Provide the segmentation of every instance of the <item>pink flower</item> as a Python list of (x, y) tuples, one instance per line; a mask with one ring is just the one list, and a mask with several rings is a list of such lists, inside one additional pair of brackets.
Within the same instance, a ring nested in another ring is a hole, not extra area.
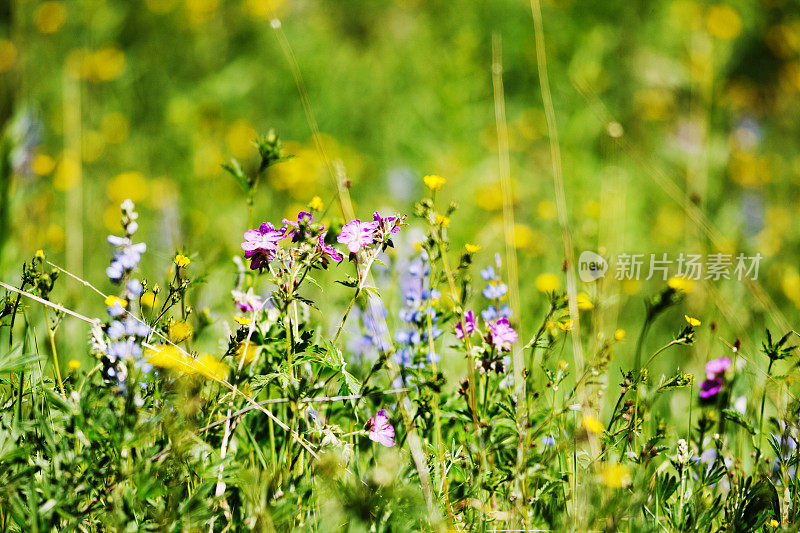
[(502, 317), (496, 321), (486, 323), (491, 333), (491, 342), (499, 351), (510, 350), (512, 344), (517, 341), (518, 336), (515, 330), (509, 326), (508, 318)]
[(241, 311), (247, 312), (251, 312), (257, 309), (260, 310), (263, 305), (262, 301), (258, 296), (254, 294), (252, 287), (245, 293), (244, 291), (232, 290), (231, 293), (234, 299), (234, 302)]
[(699, 394), (700, 398), (705, 399), (709, 398), (715, 395), (720, 392), (723, 383), (721, 378), (711, 378), (713, 379), (708, 379), (702, 382), (700, 386), (700, 390)]
[(369, 435), (369, 439), (386, 447), (392, 447), (396, 444), (394, 440), (395, 434), (395, 429), (389, 422), (388, 416), (385, 410), (381, 408), (367, 423), (367, 427), (370, 428)]
[(466, 336), (471, 335), (475, 330), (475, 315), (473, 311), (469, 309), (464, 315), (464, 322), (463, 327), (461, 320), (456, 324), (455, 329), (456, 335), (458, 339), (462, 339)]
[(284, 238), (285, 226), (278, 230), (270, 223), (263, 223), (258, 230), (249, 230), (244, 233), (244, 237), (245, 241), (241, 244), (241, 248), (245, 251), (245, 257), (251, 259), (250, 269), (255, 270), (261, 266), (262, 261), (268, 262), (274, 259), (277, 248), (277, 243)]
[(356, 253), (363, 247), (372, 243), (374, 239), (374, 233), (380, 223), (378, 222), (371, 222), (369, 223), (363, 222), (358, 219), (355, 219), (341, 227), (343, 228), (337, 239), (338, 242), (347, 245), (349, 253)]
[(334, 247), (330, 245), (326, 245), (324, 241), (327, 232), (322, 232), (324, 233), (320, 233), (318, 240), (318, 245), (322, 252), (322, 260), (325, 265), (327, 265), (328, 258), (338, 262), (342, 261), (342, 257)]
[(730, 366), (731, 362), (730, 358), (726, 357), (721, 357), (708, 361), (705, 366), (706, 373), (709, 380), (713, 379), (724, 373)]

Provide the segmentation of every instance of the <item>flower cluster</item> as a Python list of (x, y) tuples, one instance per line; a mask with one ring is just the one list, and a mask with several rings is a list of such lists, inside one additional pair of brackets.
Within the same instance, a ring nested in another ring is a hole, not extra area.
[[(400, 366), (407, 367), (415, 366), (417, 355), (423, 353), (428, 363), (439, 363), (439, 355), (429, 349), (429, 332), (435, 340), (444, 332), (437, 324), (439, 320), (439, 316), (435, 308), (435, 303), (440, 299), (440, 291), (430, 288), (430, 268), (427, 255), (424, 251), (422, 254), (411, 261), (406, 275), (402, 280), (401, 284), (405, 301), (398, 317), (407, 325), (395, 333), (395, 340), (399, 347), (394, 356), (395, 360)], [(430, 319), (430, 328), (427, 320)]]
[[(152, 366), (143, 355), (142, 344), (151, 333), (151, 328), (128, 311), (129, 305), (143, 293), (142, 283), (136, 278), (129, 278), (125, 284), (119, 296), (110, 296), (106, 298), (107, 311), (112, 320), (104, 329), (109, 341), (96, 344), (103, 347), (102, 351), (105, 375), (109, 380), (116, 381), (121, 390), (125, 391), (125, 383), (128, 372), (127, 362), (129, 361), (144, 373), (150, 373)], [(133, 244), (131, 238), (138, 228), (138, 214), (135, 210), (133, 202), (128, 199), (121, 204), (122, 216), (121, 222), (124, 232), (124, 237), (109, 235), (107, 241), (116, 247), (111, 265), (107, 270), (107, 275), (112, 282), (117, 284), (128, 278), (139, 262), (146, 249), (146, 243)]]
[(121, 222), (125, 233), (124, 237), (113, 235), (108, 235), (108, 242), (116, 248), (110, 265), (106, 270), (107, 276), (115, 283), (120, 283), (138, 264), (147, 247), (145, 243), (132, 243), (132, 235), (138, 230), (138, 224), (136, 221), (138, 217), (138, 213), (134, 210), (134, 205), (132, 201), (128, 199), (121, 204), (122, 214), (122, 218)]
[(391, 235), (398, 232), (405, 223), (405, 217), (395, 216), (383, 217), (375, 210), (372, 222), (363, 222), (359, 219), (355, 219), (344, 225), (337, 239), (338, 242), (345, 245), (352, 257), (362, 249), (376, 243), (381, 245), (382, 247), (391, 246)]
[(253, 270), (263, 269), (271, 262), (275, 260), (280, 250), (279, 243), (287, 239), (294, 243), (301, 243), (300, 249), (304, 252), (310, 252), (310, 265), (326, 268), (330, 261), (340, 262), (343, 258), (334, 247), (326, 244), (325, 239), (327, 233), (325, 226), (314, 223), (312, 214), (303, 210), (298, 216), (296, 221), (283, 219), (281, 227), (277, 228), (271, 223), (265, 222), (257, 230), (249, 230), (244, 233), (244, 241), (241, 246), (245, 253), (246, 258), (251, 260), (250, 267)]

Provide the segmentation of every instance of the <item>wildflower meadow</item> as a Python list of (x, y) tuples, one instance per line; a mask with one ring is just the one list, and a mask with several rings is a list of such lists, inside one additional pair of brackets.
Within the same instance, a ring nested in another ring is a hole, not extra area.
[(800, 8), (794, 0), (622, 2), (435, 0), (7, 0), (0, 4), (0, 532), (81, 531), (364, 531), (621, 531), (764, 532), (800, 530), (800, 388), (800, 229), (795, 222), (800, 200)]

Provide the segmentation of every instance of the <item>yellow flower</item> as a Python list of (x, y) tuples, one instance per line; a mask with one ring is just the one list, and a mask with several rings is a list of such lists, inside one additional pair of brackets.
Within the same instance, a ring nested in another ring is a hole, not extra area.
[(197, 373), (190, 364), (188, 359), (180, 349), (175, 346), (168, 344), (161, 344), (145, 350), (145, 356), (150, 363), (159, 368), (176, 369), (188, 374), (192, 374)]
[(10, 40), (4, 39), (0, 39), (0, 73), (4, 72), (11, 69), (17, 60), (18, 52), (16, 46)]
[(568, 319), (563, 322), (558, 322), (558, 327), (563, 331), (571, 331), (573, 327), (574, 324), (572, 319)]
[(472, 244), (467, 243), (466, 245), (465, 243), (465, 248), (467, 252), (472, 254), (476, 253), (480, 251), (482, 247), (480, 245)]
[(623, 329), (617, 329), (614, 334), (614, 339), (618, 342), (620, 342), (624, 340), (626, 335), (626, 331)]
[(44, 260), (45, 255), (42, 249), (38, 249), (35, 253), (35, 256), (37, 259)]
[(582, 292), (577, 295), (577, 305), (580, 310), (590, 310), (594, 308), (594, 305), (591, 300), (588, 294), (584, 292)]
[(256, 360), (259, 353), (259, 346), (258, 346), (251, 342), (249, 344), (245, 342), (241, 342), (238, 347), (236, 352), (238, 360), (244, 357), (245, 364), (249, 364)]
[(632, 482), (630, 470), (625, 465), (617, 463), (617, 464), (607, 466), (602, 469), (601, 474), (601, 478), (604, 485), (610, 488), (621, 488), (629, 486)]
[(561, 370), (566, 370), (568, 366), (568, 364), (565, 360), (561, 359), (557, 362), (558, 366)]
[(310, 201), (308, 204), (308, 207), (313, 210), (318, 211), (322, 210), (324, 207), (324, 203), (322, 199), (318, 196), (314, 196)]
[(175, 258), (175, 264), (179, 267), (185, 267), (191, 263), (190, 259), (182, 254), (178, 254)]
[(556, 291), (560, 286), (560, 280), (556, 275), (548, 273), (544, 273), (537, 276), (535, 281), (535, 285), (537, 289), (541, 292), (547, 293)]
[(226, 379), (229, 371), (228, 366), (223, 363), (210, 354), (204, 353), (199, 356), (195, 359), (190, 361), (191, 367), (196, 370), (197, 373), (214, 380), (222, 380)]
[(67, 11), (63, 3), (58, 1), (47, 1), (38, 5), (34, 13), (34, 21), (37, 28), (41, 33), (49, 34), (57, 32), (63, 25), (67, 16)]
[(158, 299), (156, 295), (151, 292), (147, 292), (142, 295), (140, 299), (140, 303), (144, 306), (152, 308), (158, 304)]
[(177, 343), (182, 342), (192, 337), (193, 331), (192, 327), (186, 321), (174, 321), (169, 325), (168, 332), (169, 337), (172, 342)]
[(234, 316), (234, 320), (239, 324), (245, 326), (249, 325), (252, 323), (252, 319), (250, 317), (242, 316), (236, 315), (238, 316)]
[(56, 164), (54, 159), (50, 155), (42, 153), (37, 153), (34, 157), (31, 163), (31, 167), (34, 173), (40, 176), (49, 175), (54, 169)]
[(776, 528), (780, 526), (780, 524), (777, 520), (773, 519), (771, 519), (769, 524), (770, 526), (771, 527)]
[(684, 315), (685, 319), (689, 325), (694, 326), (692, 327), (697, 327), (701, 325), (701, 321), (695, 318), (688, 316), (689, 315)]
[(128, 302), (121, 298), (112, 295), (107, 297), (105, 301), (106, 306), (110, 307), (114, 307), (118, 302), (122, 307), (126, 307)]
[(75, 371), (79, 369), (81, 365), (80, 361), (73, 359), (68, 362), (68, 367), (71, 371)]
[(717, 5), (709, 8), (707, 13), (706, 24), (708, 31), (715, 37), (722, 40), (732, 40), (740, 34), (742, 25), (741, 18), (737, 12), (729, 6), (725, 5)]
[(426, 175), (423, 179), (424, 183), (429, 189), (433, 191), (437, 191), (441, 189), (447, 180), (439, 175)]
[(442, 214), (437, 214), (436, 217), (436, 224), (444, 228), (448, 227), (450, 222), (450, 218), (446, 216), (440, 215)]
[(675, 276), (668, 279), (668, 286), (674, 290), (686, 293), (691, 293), (694, 288), (694, 281), (690, 279), (683, 277)]
[(585, 428), (589, 431), (593, 433), (601, 433), (605, 430), (603, 426), (596, 418), (591, 415), (584, 415), (582, 421)]

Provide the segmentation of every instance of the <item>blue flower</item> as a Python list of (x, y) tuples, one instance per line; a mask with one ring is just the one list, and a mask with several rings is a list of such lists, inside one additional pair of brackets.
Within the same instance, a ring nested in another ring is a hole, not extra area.
[(501, 283), (494, 285), (490, 283), (487, 283), (486, 288), (482, 292), (483, 296), (488, 299), (498, 299), (504, 296), (507, 292), (508, 288), (504, 283)]
[(140, 296), (143, 292), (143, 288), (141, 283), (138, 279), (134, 278), (127, 282), (126, 287), (127, 292), (129, 293), (132, 298), (136, 298)]
[(492, 266), (487, 266), (487, 267), (480, 271), (480, 274), (483, 279), (487, 281), (495, 279), (495, 272)]

